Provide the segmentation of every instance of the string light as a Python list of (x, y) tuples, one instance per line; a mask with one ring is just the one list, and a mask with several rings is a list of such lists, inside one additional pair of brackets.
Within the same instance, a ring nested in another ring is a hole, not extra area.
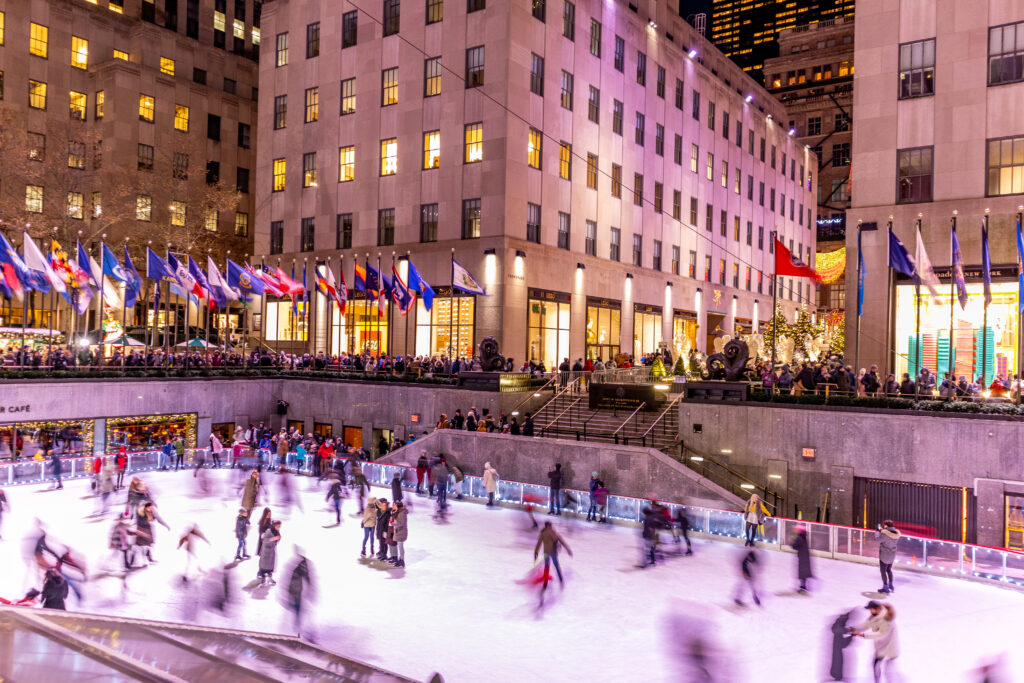
[(845, 275), (846, 265), (846, 248), (845, 246), (833, 251), (817, 254), (815, 258), (815, 267), (824, 284), (833, 284)]

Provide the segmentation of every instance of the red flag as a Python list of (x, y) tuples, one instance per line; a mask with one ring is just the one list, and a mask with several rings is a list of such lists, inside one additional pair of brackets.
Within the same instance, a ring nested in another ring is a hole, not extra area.
[(792, 254), (777, 237), (775, 240), (775, 276), (782, 276), (805, 277), (811, 279), (820, 284), (822, 280), (816, 271), (811, 267), (805, 264), (797, 257)]

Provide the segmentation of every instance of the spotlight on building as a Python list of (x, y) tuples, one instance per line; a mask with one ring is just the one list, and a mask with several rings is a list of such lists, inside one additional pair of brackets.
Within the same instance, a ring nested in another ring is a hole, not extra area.
[(766, 115), (766, 120), (769, 121), (773, 120), (773, 116), (770, 113)]
[(752, 94), (748, 94), (745, 98), (745, 102), (750, 103), (751, 103), (753, 99), (753, 95)]
[(793, 136), (796, 134), (796, 129), (794, 128), (790, 128), (788, 131), (788, 135)]
[(698, 53), (696, 49), (691, 49), (688, 54), (688, 56), (692, 59), (696, 58)]
[(575, 267), (579, 270), (585, 270), (586, 266), (582, 262), (578, 262)]
[(522, 250), (516, 250), (516, 257), (525, 259), (526, 257), (526, 252)]
[(658, 27), (657, 26), (656, 22), (652, 19), (649, 20), (649, 25), (652, 29), (656, 29)]

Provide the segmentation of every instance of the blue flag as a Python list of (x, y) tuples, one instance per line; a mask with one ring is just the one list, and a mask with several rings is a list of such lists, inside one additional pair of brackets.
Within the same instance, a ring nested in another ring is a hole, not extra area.
[[(292, 296), (292, 310), (293, 316), (298, 317), (298, 312), (297, 301), (298, 297)], [(295, 279), (295, 266), (294, 261), (291, 268), (291, 279), (294, 283)]]
[(966, 287), (964, 267), (963, 259), (955, 227), (953, 227), (951, 234), (952, 275), (958, 298), (962, 308), (965, 309), (968, 301), (968, 295)]
[(431, 310), (435, 292), (431, 287), (420, 275), (410, 259), (408, 261), (408, 287), (410, 291), (418, 292), (424, 302), (424, 307), (427, 311)]
[(141, 292), (142, 279), (134, 265), (131, 259), (126, 244), (124, 250), (124, 270), (127, 277), (125, 292), (125, 303), (126, 307), (130, 308), (134, 307)]
[(1019, 219), (1016, 224), (1017, 240), (1019, 290), (1018, 299), (1019, 313), (1024, 313), (1024, 235), (1022, 235), (1022, 229), (1021, 222)]
[(889, 231), (889, 267), (917, 281), (918, 275), (916, 265), (913, 258), (898, 237), (895, 235), (890, 226)]
[(157, 255), (151, 248), (147, 247), (147, 277), (162, 282), (174, 283), (180, 290), (181, 284), (176, 276), (173, 268), (169, 265), (167, 261)]
[(986, 306), (990, 304), (992, 300), (991, 289), (991, 267), (988, 237), (988, 232), (986, 224), (982, 222), (982, 261), (984, 297)]
[(857, 316), (861, 316), (863, 310), (864, 290), (864, 286), (866, 274), (866, 267), (864, 261), (861, 240), (862, 232), (858, 229), (858, 240), (857, 244), (858, 254), (858, 283)]
[(379, 271), (375, 268), (367, 261), (365, 265), (365, 282), (366, 290), (368, 294), (368, 298), (375, 298), (379, 295), (380, 285), (380, 278)]
[(102, 265), (103, 271), (106, 275), (119, 282), (128, 283), (128, 276), (124, 269), (108, 246), (104, 243), (102, 247)]
[(212, 290), (205, 273), (189, 254), (188, 259), (188, 268), (190, 276), (194, 279), (198, 288), (202, 290), (202, 296), (207, 298), (209, 307), (212, 308), (214, 304), (214, 299), (211, 294)]
[(93, 272), (90, 257), (79, 240), (77, 244), (77, 258), (79, 267), (88, 277), (88, 283), (99, 289), (100, 283), (96, 278), (97, 274)]
[(250, 271), (240, 266), (229, 259), (228, 261), (227, 276), (228, 286), (237, 290), (242, 294), (249, 294), (257, 296), (263, 296), (265, 292), (265, 284), (262, 279), (254, 277)]

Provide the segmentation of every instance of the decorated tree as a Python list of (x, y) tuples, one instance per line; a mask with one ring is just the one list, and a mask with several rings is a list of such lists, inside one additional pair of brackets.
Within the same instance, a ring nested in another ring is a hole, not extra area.
[(677, 357), (673, 370), (673, 374), (676, 376), (687, 376), (687, 368), (686, 363), (684, 360), (684, 355), (680, 353)]
[(796, 349), (806, 355), (817, 352), (817, 349), (807, 348), (808, 339), (812, 340), (812, 343), (818, 341), (823, 337), (824, 329), (824, 325), (813, 321), (811, 314), (803, 305), (798, 313), (796, 321), (789, 328), (789, 335), (795, 342)]
[(777, 343), (781, 342), (782, 339), (790, 337), (790, 326), (787, 322), (780, 306), (776, 306), (775, 310), (771, 319), (764, 324), (761, 332), (763, 339), (762, 355), (767, 359), (771, 359), (773, 346)]
[(841, 309), (834, 309), (827, 314), (825, 321), (826, 328), (831, 337), (831, 344), (828, 351), (830, 355), (840, 355), (844, 354), (845, 348), (845, 311)]
[(665, 377), (667, 373), (663, 362), (661, 357), (657, 356), (654, 361), (652, 365), (652, 376), (657, 377)]

